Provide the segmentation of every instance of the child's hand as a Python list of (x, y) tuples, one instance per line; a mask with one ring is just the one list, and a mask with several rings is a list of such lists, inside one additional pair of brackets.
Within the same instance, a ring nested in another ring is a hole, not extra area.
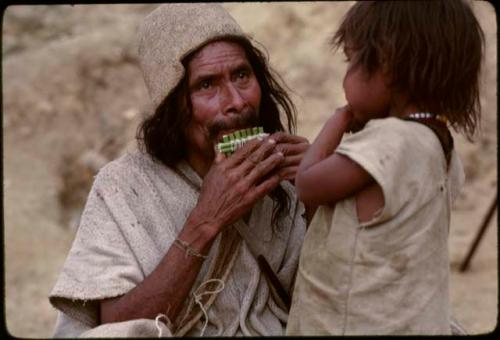
[(335, 112), (330, 119), (337, 129), (338, 129), (345, 132), (349, 132), (351, 131), (351, 127), (353, 123), (354, 117), (353, 113), (349, 105), (346, 105), (339, 108), (337, 108)]
[(365, 123), (366, 122), (361, 122), (356, 119), (356, 116), (349, 105), (346, 105), (342, 107), (337, 109), (334, 115), (339, 115), (340, 117), (339, 119), (342, 123), (344, 127), (345, 127), (344, 132), (349, 132), (354, 133), (359, 131), (364, 127)]

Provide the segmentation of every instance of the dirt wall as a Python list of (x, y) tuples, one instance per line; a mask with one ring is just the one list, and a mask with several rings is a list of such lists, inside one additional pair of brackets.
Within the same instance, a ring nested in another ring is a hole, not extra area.
[[(135, 40), (136, 28), (142, 18), (157, 5), (103, 5), (9, 6), (3, 16), (2, 44), (4, 232), (6, 322), (10, 333), (19, 337), (47, 337), (51, 335), (56, 313), (49, 303), (47, 297), (57, 277), (71, 244), (79, 216), (96, 170), (106, 162), (134, 146), (134, 136), (138, 122), (149, 110), (149, 100), (136, 61)], [(472, 333), (488, 332), (496, 326), (498, 297), (497, 274), (496, 213), (467, 273), (459, 273), (457, 267), (469, 247), (497, 186), (496, 25), (495, 11), (489, 3), (476, 1), (473, 5), (486, 34), (487, 44), (481, 98), (483, 108), (482, 129), (473, 144), (456, 135), (457, 149), (464, 162), (468, 181), (454, 208), (450, 233), (452, 305), (453, 315)], [(345, 66), (339, 53), (333, 55), (326, 42), (351, 2), (229, 3), (223, 4), (249, 34), (266, 47), (272, 65), (281, 75), (290, 88), (299, 112), (297, 132), (312, 141), (329, 115), (344, 102), (341, 81)]]

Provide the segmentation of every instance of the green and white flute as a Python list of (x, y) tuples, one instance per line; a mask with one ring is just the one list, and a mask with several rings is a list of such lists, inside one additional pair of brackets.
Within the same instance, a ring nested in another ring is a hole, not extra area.
[(262, 139), (268, 136), (270, 134), (264, 132), (263, 127), (255, 127), (239, 130), (234, 132), (223, 136), (223, 141), (217, 145), (218, 151), (225, 154), (226, 156), (230, 155), (240, 148), (246, 143), (251, 140), (256, 139)]

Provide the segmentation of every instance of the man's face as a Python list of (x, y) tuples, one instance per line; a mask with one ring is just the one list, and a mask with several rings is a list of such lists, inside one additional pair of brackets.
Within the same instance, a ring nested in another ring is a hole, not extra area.
[(218, 41), (207, 45), (197, 52), (187, 66), (187, 70), (189, 89), (189, 94), (192, 106), (192, 118), (186, 130), (186, 134), (188, 145), (188, 158), (210, 164), (214, 157), (214, 144), (220, 141), (223, 135), (236, 130), (254, 126), (258, 123), (259, 110), (261, 98), (261, 89), (243, 48), (237, 43), (225, 41)]

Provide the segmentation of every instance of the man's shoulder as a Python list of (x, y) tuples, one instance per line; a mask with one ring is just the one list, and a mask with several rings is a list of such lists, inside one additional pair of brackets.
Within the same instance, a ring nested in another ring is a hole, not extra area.
[(127, 152), (112, 160), (107, 163), (101, 168), (100, 168), (98, 172), (98, 176), (101, 176), (105, 174), (115, 173), (118, 174), (137, 167), (139, 163), (143, 156), (137, 151), (132, 152)]
[(138, 150), (128, 151), (117, 158), (107, 163), (100, 169), (95, 177), (96, 182), (106, 179), (111, 179), (114, 181), (119, 183), (135, 177), (139, 173), (143, 173), (149, 171), (154, 171), (155, 166), (158, 167), (159, 165), (154, 163), (154, 162), (148, 154)]

